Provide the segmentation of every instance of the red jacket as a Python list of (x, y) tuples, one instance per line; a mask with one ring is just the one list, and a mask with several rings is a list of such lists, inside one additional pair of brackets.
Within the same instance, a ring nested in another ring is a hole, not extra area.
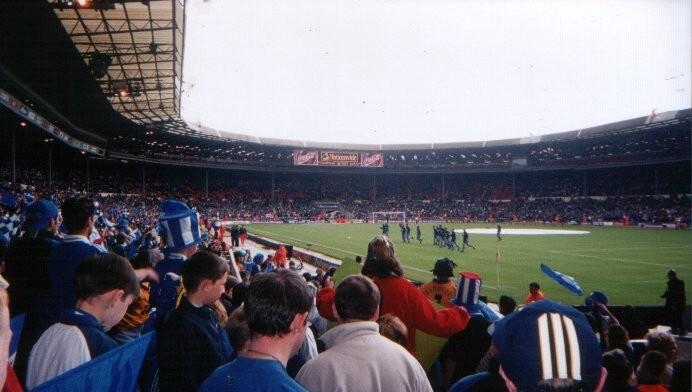
[[(420, 330), (431, 335), (442, 337), (448, 337), (464, 329), (468, 325), (470, 316), (462, 307), (454, 307), (437, 310), (418, 288), (402, 277), (395, 277), (379, 278), (373, 278), (381, 293), (381, 300), (380, 315), (391, 313), (401, 319), (408, 329), (408, 337), (406, 347), (408, 351), (415, 355), (415, 342), (416, 330)], [(320, 314), (324, 317), (334, 321), (336, 318), (332, 311), (335, 292), (334, 288), (324, 288), (317, 293), (317, 307)]]

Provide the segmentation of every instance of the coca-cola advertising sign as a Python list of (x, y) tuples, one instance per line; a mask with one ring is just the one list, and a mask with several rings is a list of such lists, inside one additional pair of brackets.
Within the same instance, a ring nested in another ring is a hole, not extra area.
[(382, 153), (361, 153), (362, 158), (361, 159), (361, 167), (384, 167), (384, 159)]
[(359, 167), (384, 167), (384, 157), (382, 153), (360, 152), (321, 151), (309, 150), (294, 150), (293, 155), (293, 159), (294, 165), (301, 166), (326, 166)]
[(315, 166), (319, 165), (318, 155), (318, 151), (295, 150), (293, 154), (293, 159), (294, 165), (304, 165)]

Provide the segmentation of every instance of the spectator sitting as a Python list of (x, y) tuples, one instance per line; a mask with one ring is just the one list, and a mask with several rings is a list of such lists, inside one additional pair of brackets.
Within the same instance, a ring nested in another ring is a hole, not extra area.
[[(376, 237), (369, 243), (367, 257), (362, 269), (363, 275), (371, 277), (380, 290), (382, 301), (380, 311), (386, 314), (391, 313), (399, 317), (406, 326), (409, 334), (406, 346), (410, 353), (415, 354), (415, 336), (418, 329), (435, 336), (448, 337), (465, 328), (469, 320), (469, 316), (466, 310), (461, 307), (455, 306), (445, 309), (437, 310), (418, 288), (403, 277), (403, 270), (395, 254), (393, 244), (384, 234)], [(334, 289), (330, 287), (325, 287), (318, 293), (317, 300), (318, 309), (323, 317), (334, 320), (332, 305), (334, 301)]]
[(303, 278), (288, 269), (276, 272), (260, 274), (255, 277), (249, 287), (243, 308), (251, 334), (251, 338), (246, 347), (246, 352), (231, 362), (216, 369), (200, 388), (200, 392), (215, 391), (306, 391), (288, 376), (285, 369), (288, 361), (300, 348), (304, 339), (308, 312), (311, 306), (311, 298)]
[(634, 377), (633, 368), (625, 354), (621, 349), (614, 349), (603, 354), (603, 365), (607, 372), (607, 377), (603, 391), (606, 392), (636, 392), (636, 380)]
[(543, 294), (540, 290), (540, 285), (536, 282), (531, 282), (529, 286), (529, 293), (527, 297), (526, 302), (527, 305), (533, 302), (539, 301), (544, 299), (545, 298)]
[(133, 269), (127, 259), (111, 253), (91, 256), (83, 261), (76, 269), (75, 283), (76, 305), (62, 313), (58, 322), (45, 331), (31, 350), (26, 381), (27, 388), (31, 389), (79, 365), (103, 354), (117, 347), (117, 343), (105, 333), (121, 320), (127, 309), (139, 292), (139, 285)]
[(219, 323), (215, 311), (211, 306), (221, 297), (228, 274), (228, 264), (218, 256), (208, 251), (198, 251), (183, 266), (182, 274), (184, 287), (186, 291), (178, 307), (163, 320), (163, 324), (159, 329), (159, 342), (160, 386), (162, 391), (196, 391), (204, 380), (214, 369), (231, 359), (233, 351), (227, 334)]
[(432, 391), (425, 372), (418, 361), (401, 346), (380, 335), (377, 320), (379, 312), (380, 296), (377, 286), (367, 277), (352, 275), (343, 280), (336, 289), (334, 304), (335, 312), (339, 325), (326, 332), (320, 339), (326, 344), (327, 350), (305, 365), (298, 374), (297, 381), (311, 391), (346, 391), (350, 390), (373, 391), (391, 390), (396, 391)]
[(404, 347), (405, 349), (408, 336), (408, 332), (406, 327), (399, 318), (391, 314), (387, 314), (379, 317), (377, 321), (379, 328), (379, 334)]
[(673, 369), (672, 364), (677, 360), (677, 345), (674, 338), (671, 334), (664, 332), (651, 332), (646, 335), (646, 351), (657, 351), (665, 355), (666, 359), (665, 371), (662, 376), (662, 383), (668, 385), (672, 376)]
[(507, 316), (515, 311), (517, 306), (516, 302), (511, 296), (502, 295), (499, 299), (499, 311), (503, 316)]
[(663, 380), (666, 371), (667, 363), (666, 357), (663, 353), (653, 350), (646, 353), (642, 359), (637, 374), (639, 385), (637, 390), (640, 392), (667, 392), (668, 390)]
[(428, 299), (438, 304), (448, 307), (452, 305), (451, 301), (454, 297), (456, 292), (456, 285), (449, 279), (454, 276), (453, 270), (457, 265), (451, 259), (445, 258), (436, 261), (433, 271), (434, 279), (419, 288)]

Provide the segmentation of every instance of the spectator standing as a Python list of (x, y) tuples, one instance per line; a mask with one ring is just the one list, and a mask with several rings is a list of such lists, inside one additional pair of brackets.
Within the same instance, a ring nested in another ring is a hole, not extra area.
[(24, 325), (21, 333), (14, 366), (21, 379), (25, 377), (29, 354), (33, 345), (44, 331), (52, 324), (53, 317), (51, 289), (48, 268), (48, 257), (54, 247), (60, 243), (61, 239), (58, 235), (59, 227), (62, 221), (58, 208), (55, 204), (47, 200), (37, 200), (27, 207), (21, 236), (13, 241), (6, 253), (4, 277), (11, 283), (7, 290), (13, 301), (9, 304), (11, 316), (15, 316), (22, 313), (26, 313)]
[(526, 303), (527, 305), (533, 302), (539, 301), (545, 299), (545, 298), (543, 294), (540, 289), (540, 285), (536, 282), (531, 282), (529, 286), (529, 293), (526, 299)]
[(326, 332), (321, 339), (325, 344), (327, 349), (315, 359), (304, 365), (297, 377), (297, 381), (311, 391), (347, 391), (351, 390), (372, 391), (432, 391), (425, 372), (418, 361), (401, 346), (380, 335), (377, 320), (379, 313), (380, 294), (378, 288), (369, 278), (362, 276), (349, 276), (340, 283), (335, 292), (335, 312), (339, 325)]
[(667, 285), (667, 289), (661, 297), (661, 298), (665, 298), (665, 305), (670, 321), (672, 332), (681, 335), (686, 335), (686, 327), (683, 318), (686, 303), (685, 286), (684, 282), (677, 277), (676, 271), (671, 269), (667, 274), (668, 280)]
[(159, 223), (163, 230), (166, 239), (165, 248), (165, 258), (156, 264), (155, 270), (160, 278), (160, 283), (154, 282), (151, 286), (151, 306), (156, 308), (157, 317), (164, 317), (166, 313), (170, 311), (176, 307), (176, 301), (181, 290), (180, 277), (185, 261), (196, 252), (201, 241), (201, 235), (199, 227), (199, 216), (184, 203), (174, 200), (168, 200), (161, 203), (160, 208), (161, 215), (159, 219)]
[(27, 389), (31, 389), (81, 364), (99, 356), (117, 347), (117, 343), (105, 333), (122, 319), (128, 307), (139, 293), (139, 284), (134, 271), (128, 260), (113, 253), (92, 255), (77, 266), (74, 280), (76, 300), (74, 307), (66, 310), (60, 315), (58, 322), (44, 332), (31, 350), (26, 380)]
[(160, 370), (160, 388), (162, 392), (171, 391), (197, 391), (204, 380), (219, 366), (230, 360), (233, 351), (227, 333), (219, 323), (217, 316), (212, 306), (223, 294), (229, 270), (227, 263), (217, 255), (207, 251), (198, 251), (183, 265), (182, 274), (184, 287), (186, 291), (177, 308), (165, 317), (158, 331), (159, 343), (158, 347)]
[(305, 389), (288, 376), (285, 369), (289, 359), (300, 349), (305, 335), (308, 313), (312, 302), (304, 279), (292, 271), (280, 270), (281, 271), (257, 275), (249, 286), (243, 309), (252, 338), (246, 345), (246, 352), (231, 362), (216, 369), (200, 388), (201, 392), (222, 391), (305, 391)]

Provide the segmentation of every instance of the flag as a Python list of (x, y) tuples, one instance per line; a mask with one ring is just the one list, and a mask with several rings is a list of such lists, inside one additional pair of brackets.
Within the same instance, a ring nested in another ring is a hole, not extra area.
[(122, 346), (116, 348), (98, 357), (62, 374), (57, 377), (38, 386), (32, 391), (39, 392), (73, 392), (78, 391), (101, 392), (131, 391), (135, 390), (141, 366), (154, 332), (152, 332)]
[(584, 294), (580, 285), (575, 278), (557, 271), (552, 270), (551, 268), (546, 265), (542, 263), (540, 267), (541, 271), (554, 280), (572, 292), (580, 296)]

